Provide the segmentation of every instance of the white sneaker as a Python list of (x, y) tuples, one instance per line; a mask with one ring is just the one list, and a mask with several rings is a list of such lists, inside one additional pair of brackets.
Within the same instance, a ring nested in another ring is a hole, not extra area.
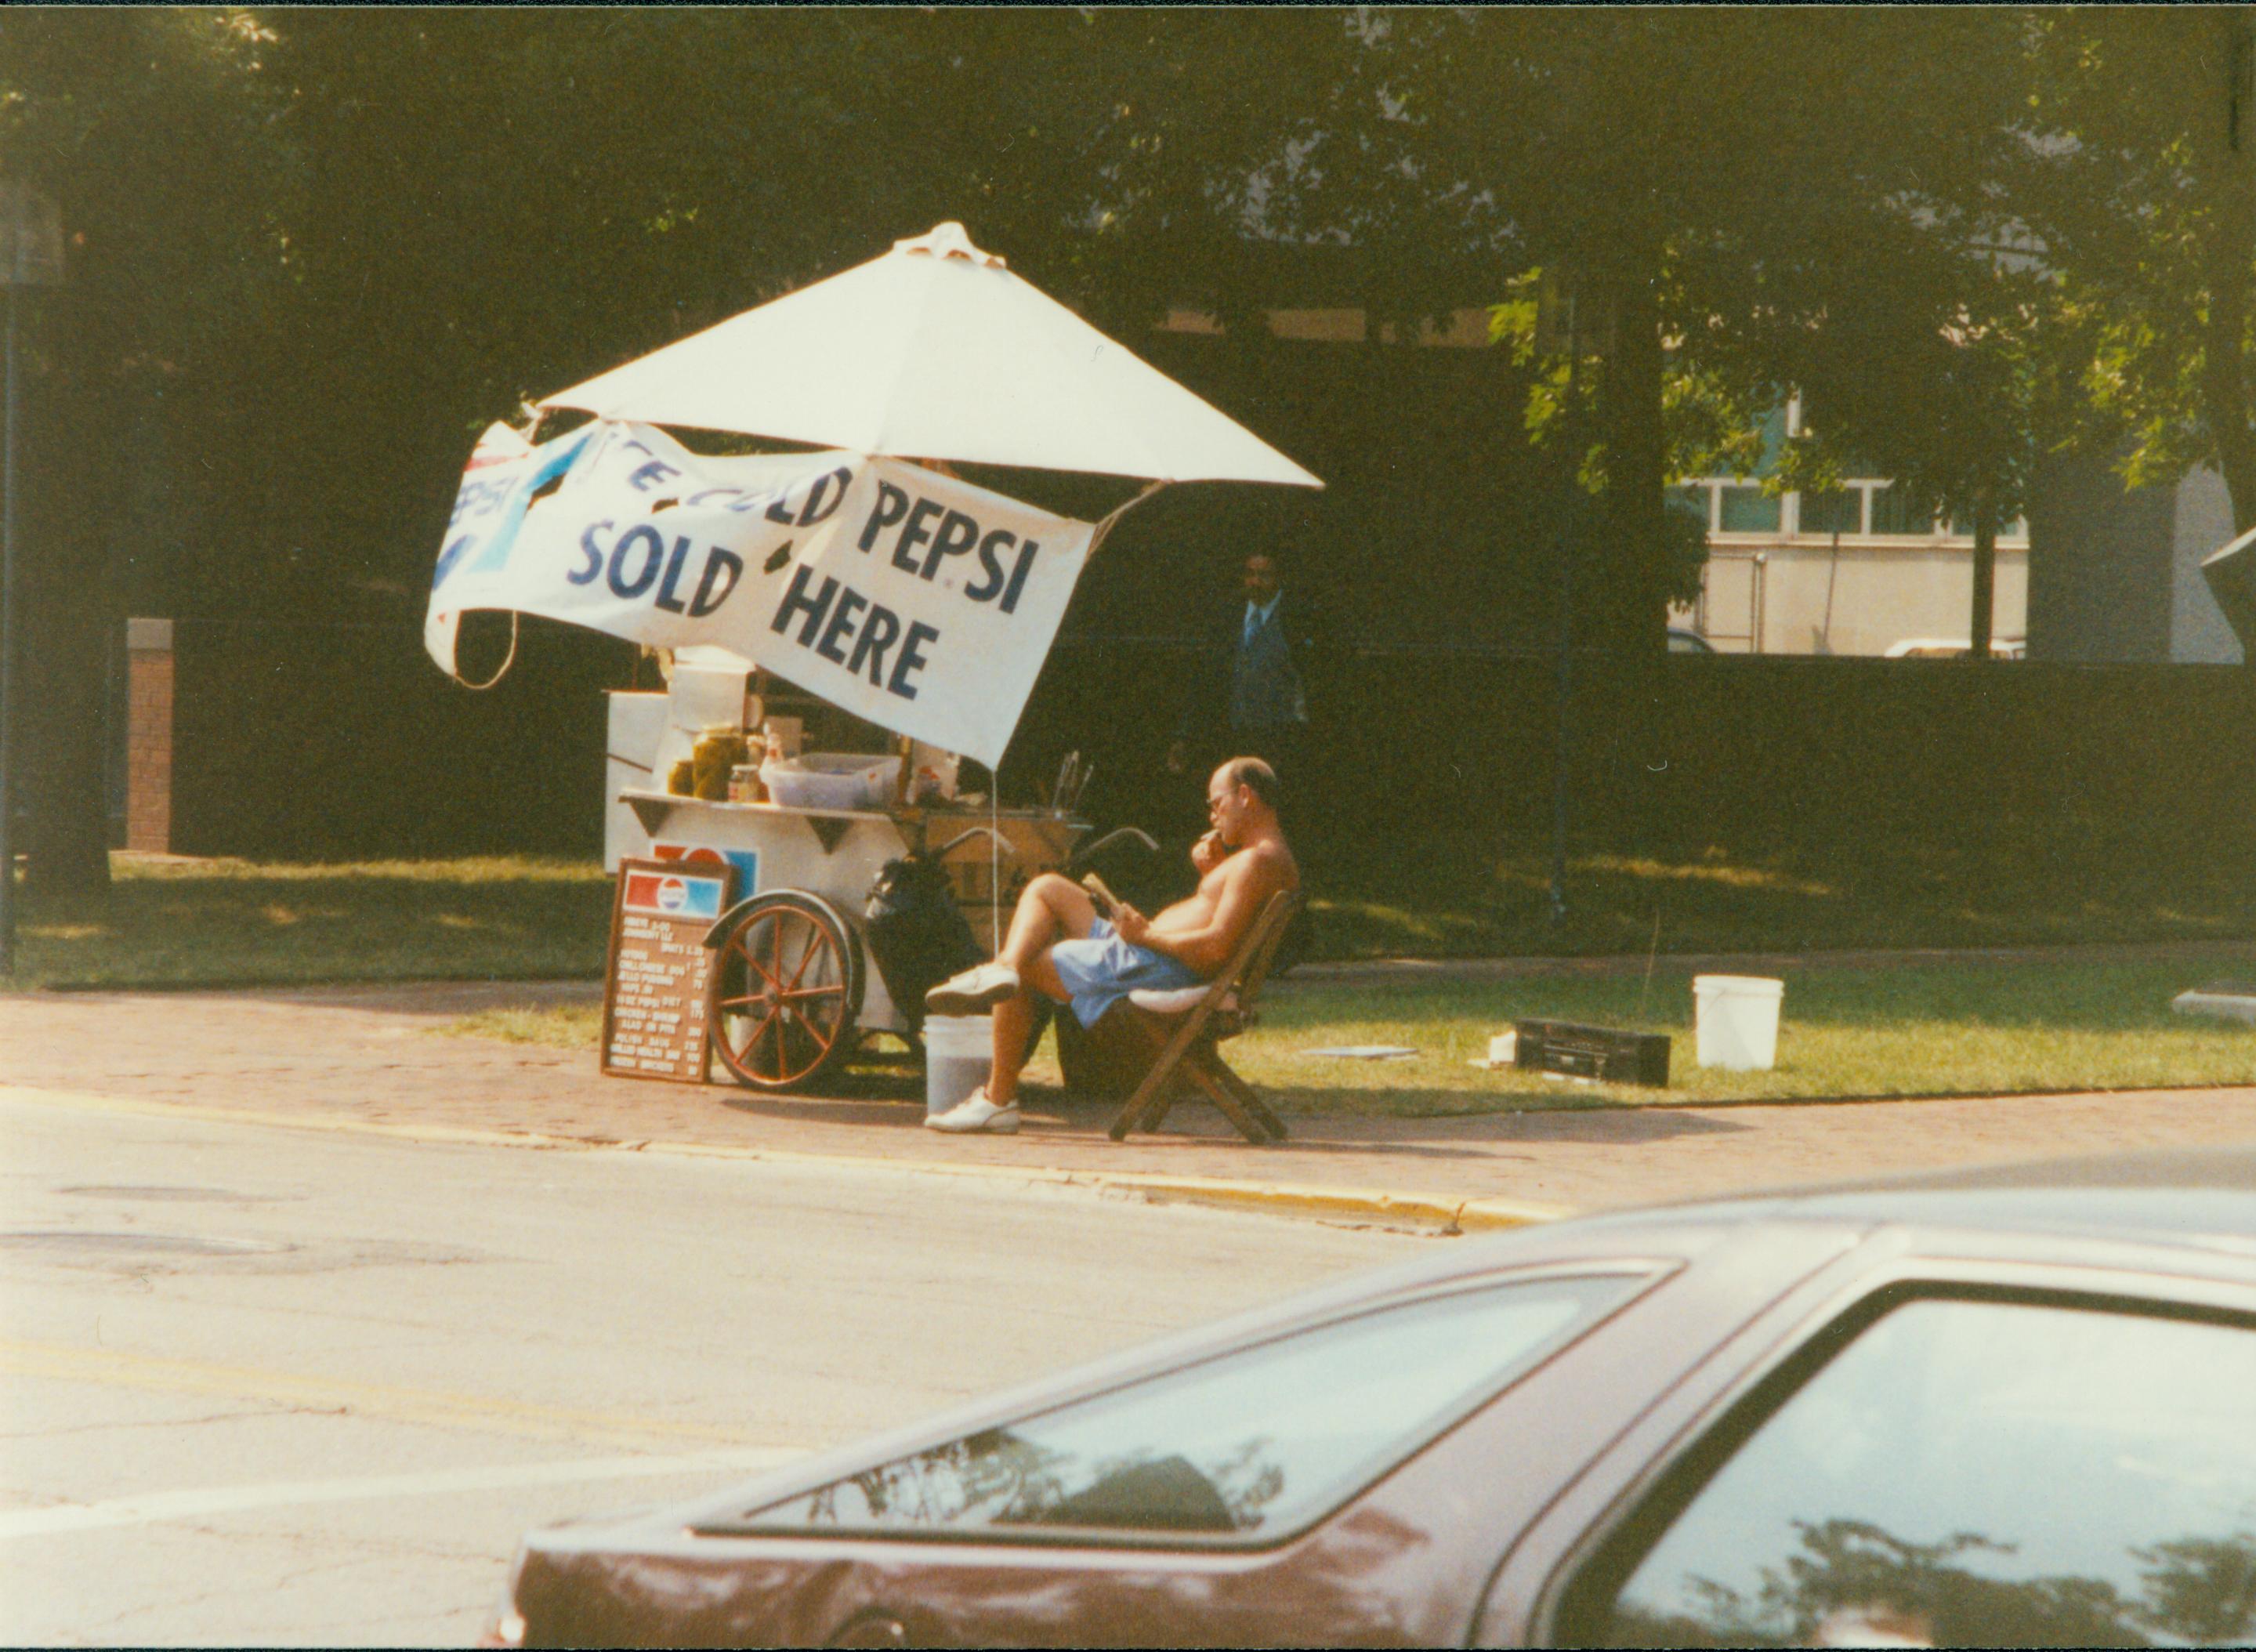
[(1021, 983), (1016, 970), (998, 961), (974, 966), (927, 992), (925, 1001), (927, 1013), (948, 1016), (981, 1015), (1019, 992)]
[(963, 1101), (944, 1113), (930, 1116), (924, 1120), (925, 1128), (949, 1133), (1016, 1133), (1020, 1128), (1020, 1111), (1015, 1100), (999, 1106), (989, 1100), (983, 1086)]

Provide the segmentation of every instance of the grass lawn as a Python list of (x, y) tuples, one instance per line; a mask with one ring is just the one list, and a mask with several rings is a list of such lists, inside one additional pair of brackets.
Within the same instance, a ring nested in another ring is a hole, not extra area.
[(258, 865), (234, 860), (148, 861), (118, 858), (107, 901), (64, 911), (30, 905), (20, 919), (18, 985), (141, 986), (239, 985), (419, 979), (598, 978), (602, 971), (613, 886), (596, 863), (509, 858), (321, 865)]
[(1548, 856), (1535, 851), (1502, 854), (1470, 837), (1437, 836), (1410, 854), (1354, 847), (1310, 871), (1320, 955), (1335, 958), (1646, 953), (1655, 942), (1667, 952), (1980, 947), (2173, 939), (2256, 939), (2256, 870), (2245, 849), (2203, 841), (2108, 842), (2057, 822), (2048, 831), (2002, 832), (1986, 844), (1907, 844), (1876, 835), (1765, 854), (1692, 847), (1646, 858), (1588, 853), (1569, 862), (1568, 922), (1550, 923)]
[[(1434, 837), (1413, 855), (1366, 850), (1336, 856), (1310, 872), (1316, 956), (1336, 959), (1632, 953), (1679, 953), (2256, 938), (2256, 872), (2245, 856), (2203, 844), (2170, 853), (2082, 841), (1951, 849), (1867, 844), (1763, 858), (1703, 851), (1646, 859), (1589, 854), (1570, 863), (1570, 921), (1555, 929), (1547, 913), (1547, 863), (1535, 855), (1498, 857), (1469, 837)], [(594, 862), (510, 858), (322, 865), (119, 858), (107, 901), (72, 910), (25, 903), (17, 985), (150, 986), (600, 976), (611, 885)]]
[[(1233, 1048), (1236, 1063), (1296, 1112), (1441, 1114), (1558, 1105), (2256, 1083), (2256, 1030), (2174, 1016), (2168, 1003), (2178, 990), (2222, 977), (2256, 978), (2256, 941), (2242, 957), (2185, 964), (2066, 961), (1872, 969), (1810, 964), (1787, 970), (1779, 1068), (1763, 1075), (1711, 1074), (1694, 1067), (1688, 968), (1667, 952), (2245, 937), (2256, 934), (2247, 868), (2229, 856), (2195, 865), (2056, 857), (2041, 863), (1907, 851), (1860, 866), (1732, 862), (1703, 855), (1641, 863), (1589, 858), (1574, 865), (1578, 917), (1562, 933), (1543, 923), (1540, 869), (1508, 861), (1477, 874), (1442, 856), (1371, 871), (1371, 899), (1323, 902), (1318, 940), (1325, 954), (1644, 951), (1660, 912), (1662, 954), (1648, 993), (1640, 971), (1612, 978), (1580, 975), (1492, 982), (1296, 978), (1279, 985), (1259, 1027)], [(204, 986), (425, 979), (596, 978), (601, 968), (611, 885), (594, 863), (516, 858), (323, 866), (121, 859), (108, 900), (77, 911), (25, 911), (18, 986)], [(1474, 1070), (1491, 1035), (1528, 1015), (1670, 1033), (1676, 1040), (1671, 1088), (1650, 1092)], [(463, 1030), (593, 1049), (594, 1013), (560, 1009), (475, 1019)], [(1348, 1042), (1408, 1044), (1418, 1055), (1382, 1063), (1308, 1057), (1306, 1048)], [(1334, 887), (1365, 879), (1343, 866)]]
[[(1259, 1027), (1230, 1046), (1230, 1060), (1291, 1115), (1438, 1116), (1594, 1105), (1957, 1094), (2256, 1083), (2256, 1027), (2177, 1016), (2168, 1006), (2175, 993), (2221, 972), (2256, 977), (2256, 947), (2243, 964), (1959, 964), (1893, 968), (1804, 967), (1787, 970), (1777, 1067), (1769, 1072), (1731, 1073), (1696, 1066), (1689, 972), (1663, 964), (1647, 992), (1642, 977), (1466, 981), (1283, 982), (1271, 991)], [(1594, 1084), (1473, 1067), (1491, 1036), (1522, 1016), (1575, 1020), (1672, 1035), (1671, 1085), (1666, 1090)], [(592, 1007), (499, 1011), (462, 1019), (451, 1030), (595, 1051), (600, 1017)], [(1308, 1049), (1359, 1043), (1411, 1046), (1417, 1055), (1377, 1061), (1308, 1056)], [(1028, 1072), (1036, 1085), (1057, 1082), (1048, 1041)]]
[[(1643, 978), (1280, 984), (1258, 1027), (1233, 1046), (1232, 1061), (1255, 1083), (1280, 1091), (1294, 1112), (1442, 1115), (1547, 1105), (1931, 1095), (2256, 1082), (2256, 1027), (2179, 1016), (2168, 1006), (2176, 992), (2220, 975), (2256, 976), (2256, 946), (2243, 964), (1964, 963), (1895, 968), (1785, 967), (1777, 1067), (1768, 1072), (1733, 1073), (1696, 1066), (1690, 971), (1661, 961), (1646, 992)], [(1671, 1084), (1666, 1091), (1578, 1083), (1510, 1070), (1491, 1073), (1469, 1065), (1485, 1055), (1489, 1036), (1523, 1017), (1560, 1018), (1672, 1036)], [(1359, 1043), (1412, 1046), (1417, 1056), (1375, 1061), (1307, 1056), (1308, 1048)]]

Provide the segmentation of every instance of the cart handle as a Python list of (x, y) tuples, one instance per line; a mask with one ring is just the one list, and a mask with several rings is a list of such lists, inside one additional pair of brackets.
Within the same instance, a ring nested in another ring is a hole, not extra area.
[(1139, 839), (1148, 851), (1156, 853), (1160, 845), (1152, 836), (1139, 829), (1131, 826), (1124, 826), (1107, 834), (1092, 844), (1085, 846), (1073, 856), (1070, 864), (1080, 864), (1123, 837)]
[(1008, 838), (993, 829), (986, 826), (976, 826), (966, 830), (931, 854), (931, 858), (936, 859), (944, 857), (965, 843), (983, 835), (993, 838), (1004, 852), (1014, 858), (1019, 854), (1019, 849)]

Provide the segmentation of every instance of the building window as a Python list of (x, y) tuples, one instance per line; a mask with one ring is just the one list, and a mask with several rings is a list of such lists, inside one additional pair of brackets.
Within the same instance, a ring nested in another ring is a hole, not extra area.
[(1669, 508), (1685, 514), (1699, 523), (1703, 531), (1714, 532), (1714, 520), (1710, 487), (1704, 484), (1689, 484), (1669, 489), (1667, 496)]
[(1803, 491), (1801, 496), (1799, 532), (1807, 535), (1857, 535), (1862, 533), (1863, 491), (1858, 488), (1820, 491)]
[(1774, 473), (1781, 461), (1789, 427), (1787, 406), (1780, 406), (1773, 408), (1762, 416), (1757, 427), (1760, 442), (1760, 455), (1757, 469), (1758, 474), (1767, 475)]
[(1721, 487), (1720, 531), (1726, 533), (1777, 533), (1781, 525), (1781, 499), (1766, 495), (1759, 486), (1734, 484)]
[[(2027, 539), (2027, 528), (2025, 519), (2017, 519), (2010, 522), (2000, 522), (1997, 535), (2000, 541)], [(1976, 533), (1972, 519), (1954, 517), (1949, 523), (1949, 532), (1953, 537), (1971, 540)]]
[(1912, 497), (1907, 489), (1893, 484), (1879, 484), (1870, 491), (1870, 533), (1876, 535), (1928, 536), (1933, 533), (1933, 512)]

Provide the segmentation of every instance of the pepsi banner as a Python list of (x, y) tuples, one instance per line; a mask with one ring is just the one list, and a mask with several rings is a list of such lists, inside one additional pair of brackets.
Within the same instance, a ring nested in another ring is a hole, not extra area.
[(655, 427), (597, 421), (535, 448), (498, 424), (482, 439), (465, 473), (434, 574), (426, 625), (427, 651), (453, 675), (460, 614), (471, 610), (511, 611), (567, 621), (652, 646), (719, 646), (873, 724), (993, 766), (999, 763), (1085, 563), (1093, 528), (902, 461), (835, 452), (735, 457), (698, 456)]

